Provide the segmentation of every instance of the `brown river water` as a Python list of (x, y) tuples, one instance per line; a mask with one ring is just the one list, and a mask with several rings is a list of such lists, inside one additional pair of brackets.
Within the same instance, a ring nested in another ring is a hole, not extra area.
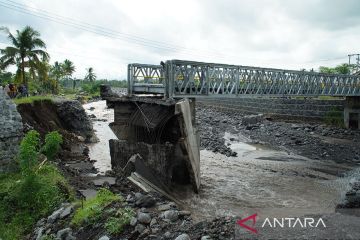
[[(256, 213), (260, 218), (273, 217), (280, 217), (301, 216), (309, 214), (322, 214), (335, 212), (335, 207), (343, 198), (354, 175), (350, 174), (346, 177), (339, 177), (329, 174), (337, 169), (352, 170), (343, 166), (330, 161), (323, 162), (306, 158), (283, 151), (276, 150), (259, 145), (248, 144), (249, 140), (243, 136), (224, 133), (225, 142), (232, 150), (237, 152), (238, 157), (229, 157), (202, 149), (200, 153), (201, 159), (201, 189), (199, 194), (195, 194), (190, 190), (181, 190), (177, 197), (192, 214), (193, 218), (197, 219), (228, 215), (239, 216), (245, 216)], [(99, 172), (103, 173), (111, 169), (108, 139), (116, 138), (108, 125), (114, 119), (113, 109), (107, 109), (105, 101), (99, 101), (83, 105), (88, 114), (93, 114), (99, 119), (104, 119), (108, 121), (94, 121), (93, 123), (99, 142), (89, 145), (91, 159), (96, 160), (95, 165)], [(96, 107), (92, 112), (89, 107)], [(354, 174), (360, 174), (353, 170)]]

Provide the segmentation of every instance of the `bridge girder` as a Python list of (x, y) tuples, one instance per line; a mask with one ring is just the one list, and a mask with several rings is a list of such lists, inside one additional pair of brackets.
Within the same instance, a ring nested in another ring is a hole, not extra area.
[(169, 98), (174, 98), (193, 97), (198, 98), (210, 96), (213, 97), (225, 97), (258, 96), (272, 96), (276, 97), (285, 96), (360, 96), (360, 76), (339, 74), (328, 74), (313, 72), (254, 67), (248, 66), (233, 65), (177, 60), (167, 60), (164, 66), (159, 65), (137, 64), (128, 64), (128, 90), (129, 94), (137, 94), (146, 93), (163, 95)]

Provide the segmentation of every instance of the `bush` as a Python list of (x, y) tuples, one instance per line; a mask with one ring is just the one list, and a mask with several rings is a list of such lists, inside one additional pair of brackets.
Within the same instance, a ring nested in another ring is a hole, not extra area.
[(42, 153), (44, 153), (49, 160), (53, 160), (57, 153), (60, 148), (60, 146), (63, 142), (62, 136), (57, 131), (53, 131), (53, 132), (48, 133), (45, 138), (45, 143), (43, 147), (42, 148)]
[(324, 118), (324, 122), (329, 125), (333, 125), (339, 127), (344, 127), (344, 118), (343, 111), (340, 109), (334, 107), (329, 111), (327, 112)]
[(74, 195), (72, 190), (64, 178), (54, 166), (50, 164), (45, 164), (34, 174), (25, 176), (21, 173), (0, 175), (0, 238), (5, 239), (23, 239), (22, 235), (29, 233), (35, 223), (42, 217), (46, 216), (56, 209), (58, 205), (65, 201), (73, 199)]
[(100, 95), (100, 87), (101, 83), (99, 82), (96, 82), (92, 83), (84, 84), (82, 85), (82, 89), (85, 93), (86, 92), (90, 94), (95, 94)]
[(83, 223), (90, 224), (95, 223), (97, 220), (101, 218), (104, 208), (110, 204), (116, 201), (122, 201), (122, 199), (117, 195), (106, 189), (100, 189), (96, 195), (97, 196), (88, 200), (87, 200), (83, 203), (83, 207), (77, 209), (72, 220), (72, 224), (79, 226), (80, 225), (85, 224)]
[[(53, 164), (47, 164), (39, 165), (38, 158), (40, 154), (40, 139), (39, 134), (35, 131), (29, 131), (21, 142), (18, 159), (21, 171), (17, 173), (0, 174), (0, 239), (23, 239), (23, 235), (29, 232), (36, 221), (52, 212), (59, 204), (73, 198), (73, 192), (64, 178)], [(50, 154), (55, 154), (58, 148), (59, 136), (55, 133), (47, 135), (47, 140), (43, 148), (55, 150)]]
[(34, 130), (30, 130), (22, 140), (20, 144), (19, 159), (19, 164), (22, 172), (26, 175), (28, 175), (35, 171), (34, 168), (37, 166), (38, 162), (40, 143), (40, 137), (39, 133)]

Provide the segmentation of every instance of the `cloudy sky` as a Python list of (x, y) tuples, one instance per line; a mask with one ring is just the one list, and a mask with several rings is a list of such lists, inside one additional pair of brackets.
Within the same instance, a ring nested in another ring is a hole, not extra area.
[[(28, 24), (39, 31), (51, 56), (51, 62), (69, 59), (75, 63), (76, 69), (75, 77), (83, 78), (87, 67), (93, 67), (99, 78), (126, 79), (126, 64), (133, 62), (159, 64), (161, 60), (179, 59), (292, 69), (317, 69), (320, 65), (331, 66), (348, 61), (347, 54), (360, 52), (360, 0), (301, 0), (296, 1), (284, 0), (183, 0), (179, 1), (161, 0), (92, 0), (0, 0), (0, 26), (8, 26), (12, 32)], [(8, 39), (0, 32), (0, 48), (5, 47)]]

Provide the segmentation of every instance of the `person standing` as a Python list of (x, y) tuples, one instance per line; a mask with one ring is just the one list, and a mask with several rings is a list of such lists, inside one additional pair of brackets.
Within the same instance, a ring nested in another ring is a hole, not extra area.
[(5, 93), (10, 97), (11, 97), (10, 94), (10, 88), (9, 84), (6, 84), (6, 86), (4, 88)]

